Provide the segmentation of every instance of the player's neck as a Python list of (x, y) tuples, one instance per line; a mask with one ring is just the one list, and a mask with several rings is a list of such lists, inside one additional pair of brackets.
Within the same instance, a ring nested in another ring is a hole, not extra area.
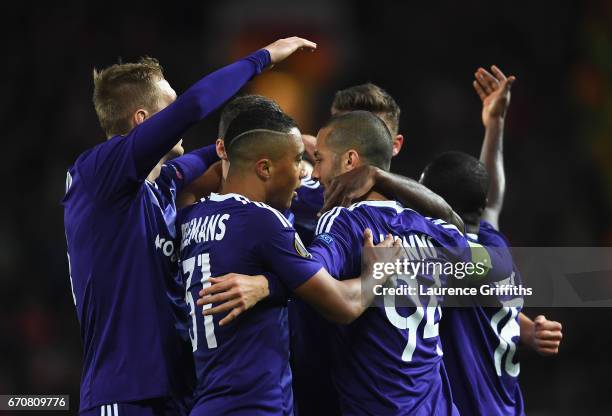
[(241, 195), (252, 201), (265, 202), (265, 191), (256, 181), (252, 180), (248, 177), (236, 177), (236, 175), (229, 174), (222, 184), (220, 194), (226, 194), (233, 193)]
[(370, 191), (364, 196), (363, 200), (378, 201), (385, 201), (389, 199), (387, 198), (381, 194), (375, 191)]

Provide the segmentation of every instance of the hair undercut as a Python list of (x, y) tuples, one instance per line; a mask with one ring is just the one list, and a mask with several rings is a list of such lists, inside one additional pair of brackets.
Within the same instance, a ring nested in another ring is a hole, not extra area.
[(265, 129), (255, 129), (246, 131), (233, 138), (229, 146), (228, 153), (231, 152), (230, 172), (236, 169), (240, 170), (249, 167), (251, 163), (263, 158), (268, 158), (274, 161), (279, 159), (285, 155), (291, 135), (289, 132), (284, 132)]
[(361, 158), (365, 159), (367, 163), (385, 170), (389, 170), (392, 156), (392, 137), (386, 125), (379, 117), (368, 111), (354, 111), (332, 117), (324, 127), (332, 129), (326, 139), (328, 146), (337, 154), (343, 153), (351, 149), (356, 150)]
[(266, 97), (259, 95), (243, 95), (235, 98), (226, 105), (221, 112), (218, 130), (218, 138), (225, 138), (229, 126), (237, 116), (246, 111), (253, 110), (257, 110), (273, 112), (282, 112), (281, 107), (274, 101)]
[(94, 68), (93, 75), (94, 87), (93, 102), (100, 124), (107, 137), (126, 134), (132, 129), (130, 119), (133, 112), (139, 108), (144, 108), (154, 112), (158, 106), (159, 92), (156, 82), (163, 79), (163, 70), (158, 61), (150, 57), (142, 57), (135, 63), (123, 63), (115, 64), (99, 71)]
[(253, 108), (241, 112), (231, 123), (227, 129), (225, 137), (225, 146), (228, 157), (231, 162), (233, 142), (235, 138), (248, 131), (255, 130), (268, 130), (283, 133), (289, 133), (292, 129), (297, 128), (297, 123), (291, 117), (280, 111), (269, 108)]
[(451, 206), (466, 222), (473, 223), (475, 218), (479, 216), (479, 211), (485, 208), (489, 184), (489, 175), (483, 164), (476, 158), (463, 152), (451, 151), (439, 155), (430, 163), (426, 167), (423, 172), (422, 183), (434, 192), (443, 197)]
[(391, 95), (377, 85), (370, 83), (366, 83), (338, 91), (335, 95), (332, 105), (332, 112), (348, 112), (360, 110), (372, 112), (381, 117), (389, 129), (390, 133), (395, 137), (398, 133), (399, 129), (400, 109), (398, 105)]

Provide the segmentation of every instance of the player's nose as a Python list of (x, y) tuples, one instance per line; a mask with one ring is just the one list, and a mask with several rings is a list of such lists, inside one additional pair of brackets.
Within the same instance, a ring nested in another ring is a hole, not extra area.
[(315, 164), (311, 173), (311, 178), (315, 180), (319, 181), (319, 164)]

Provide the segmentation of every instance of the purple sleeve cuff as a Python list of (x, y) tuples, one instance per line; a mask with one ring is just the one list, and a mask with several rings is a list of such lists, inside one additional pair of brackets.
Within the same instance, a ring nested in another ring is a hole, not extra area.
[(271, 65), (271, 57), (268, 50), (264, 49), (261, 49), (244, 58), (254, 63), (256, 68), (255, 76), (259, 74), (266, 68)]
[(174, 165), (179, 170), (183, 176), (183, 184), (186, 185), (190, 183), (204, 173), (211, 165), (220, 160), (216, 152), (216, 146), (213, 144), (195, 150), (168, 162), (168, 164)]

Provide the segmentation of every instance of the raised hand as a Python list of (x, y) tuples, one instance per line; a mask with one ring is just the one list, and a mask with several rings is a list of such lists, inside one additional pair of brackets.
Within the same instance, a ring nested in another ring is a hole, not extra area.
[(485, 127), (489, 126), (491, 120), (503, 120), (509, 107), (511, 94), (510, 92), (512, 84), (516, 80), (515, 76), (506, 77), (504, 73), (497, 67), (494, 64), (491, 68), (492, 74), (483, 68), (478, 68), (475, 74), (475, 80), (473, 83), (474, 88), (483, 102), (482, 120)]
[(280, 39), (264, 48), (270, 53), (271, 61), (272, 65), (273, 65), (282, 61), (298, 50), (305, 49), (313, 51), (317, 48), (317, 44), (308, 40), (294, 36), (289, 38)]

